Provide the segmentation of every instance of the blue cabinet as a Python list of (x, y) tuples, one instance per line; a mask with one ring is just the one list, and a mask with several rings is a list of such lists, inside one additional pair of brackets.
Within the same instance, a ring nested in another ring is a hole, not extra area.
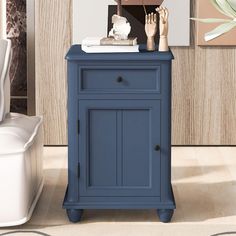
[(173, 57), (171, 52), (163, 53), (154, 53), (104, 54), (84, 54), (79, 45), (74, 45), (67, 54), (68, 66), (68, 130), (69, 148), (68, 187), (63, 205), (67, 210), (68, 217), (73, 222), (80, 221), (83, 209), (156, 209), (162, 222), (170, 222), (175, 205), (171, 184), (171, 61)]

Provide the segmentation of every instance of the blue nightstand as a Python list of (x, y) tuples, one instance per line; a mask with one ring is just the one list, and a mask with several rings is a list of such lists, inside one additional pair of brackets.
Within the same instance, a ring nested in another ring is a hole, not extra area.
[(173, 57), (172, 52), (154, 52), (99, 54), (85, 54), (79, 45), (73, 45), (66, 56), (68, 63), (68, 126), (69, 152), (68, 187), (63, 206), (67, 209), (68, 218), (73, 222), (80, 221), (83, 209), (156, 209), (162, 222), (170, 222), (175, 208), (175, 203), (171, 183), (171, 65)]

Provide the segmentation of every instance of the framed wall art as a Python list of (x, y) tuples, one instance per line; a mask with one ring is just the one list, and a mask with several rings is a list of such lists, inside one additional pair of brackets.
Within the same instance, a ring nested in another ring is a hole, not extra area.
[[(73, 44), (80, 44), (84, 38), (89, 37), (99, 37), (106, 36), (108, 31), (108, 24), (109, 6), (116, 5), (116, 0), (101, 0), (97, 1), (91, 0), (73, 0)], [(150, 0), (143, 0), (145, 5), (158, 5), (162, 2), (162, 4), (168, 8), (170, 12), (169, 23), (170, 21), (169, 40), (169, 46), (189, 46), (190, 40), (190, 0), (156, 0), (158, 1)], [(142, 10), (142, 0), (122, 0), (121, 3), (126, 6), (130, 5), (137, 9), (137, 4)]]
[(196, 18), (197, 30), (197, 45), (204, 46), (223, 46), (236, 46), (236, 21), (233, 19), (236, 19), (236, 4), (235, 0), (222, 1), (212, 0), (197, 0), (197, 14)]

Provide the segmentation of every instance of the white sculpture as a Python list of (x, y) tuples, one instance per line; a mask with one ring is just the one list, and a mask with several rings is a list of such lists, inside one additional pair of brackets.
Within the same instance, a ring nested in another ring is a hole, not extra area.
[(113, 27), (109, 33), (109, 37), (113, 37), (117, 40), (127, 40), (129, 35), (131, 31), (131, 26), (127, 19), (124, 17), (116, 15), (113, 15), (112, 18)]
[(159, 27), (160, 29), (160, 38), (159, 47), (159, 51), (169, 51), (168, 42), (168, 28), (169, 30), (168, 21), (169, 13), (167, 8), (161, 6), (155, 10), (159, 13), (160, 19)]

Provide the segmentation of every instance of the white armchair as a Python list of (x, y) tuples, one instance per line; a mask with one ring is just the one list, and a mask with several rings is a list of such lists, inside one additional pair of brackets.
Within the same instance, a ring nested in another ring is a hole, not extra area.
[(26, 222), (30, 219), (36, 204), (40, 196), (43, 186), (43, 170), (42, 166), (43, 150), (43, 142), (42, 117), (31, 117), (20, 114), (10, 113), (10, 90), (9, 67), (11, 59), (11, 42), (8, 40), (0, 40), (0, 188), (1, 192), (0, 197), (0, 227), (20, 225)]

